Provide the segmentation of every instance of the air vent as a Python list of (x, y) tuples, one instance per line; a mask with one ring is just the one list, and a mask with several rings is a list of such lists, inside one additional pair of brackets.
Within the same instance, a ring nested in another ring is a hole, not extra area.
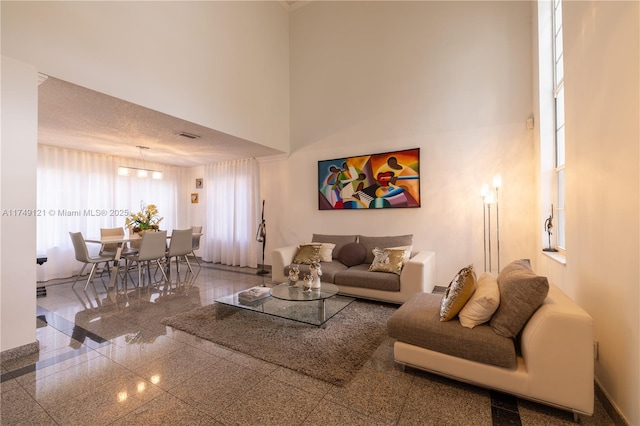
[(196, 139), (200, 138), (200, 136), (186, 132), (180, 132), (176, 134), (178, 135), (189, 139)]

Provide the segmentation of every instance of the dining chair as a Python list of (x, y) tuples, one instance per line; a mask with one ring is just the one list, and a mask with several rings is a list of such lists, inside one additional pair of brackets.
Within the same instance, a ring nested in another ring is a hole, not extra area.
[[(130, 248), (133, 249), (137, 250), (139, 249), (141, 244), (141, 240), (137, 240), (139, 241), (131, 241), (130, 244)], [(130, 227), (128, 228), (129, 236), (132, 236), (137, 233), (134, 231), (132, 227)]]
[(201, 267), (200, 263), (195, 253), (195, 250), (198, 250), (200, 246), (200, 240), (202, 236), (202, 226), (193, 226), (191, 227), (192, 231), (192, 250), (190, 254), (191, 254), (196, 261), (199, 267)]
[(98, 265), (103, 262), (107, 264), (114, 259), (114, 255), (99, 255), (94, 257), (90, 256), (86, 242), (81, 232), (69, 232), (74, 248), (76, 260), (84, 263), (74, 282), (72, 285), (73, 288), (88, 265), (92, 265), (87, 281), (84, 288), (86, 291), (88, 284), (92, 281)]
[(173, 230), (171, 236), (168, 250), (166, 254), (167, 262), (167, 269), (171, 276), (171, 259), (176, 258), (176, 272), (178, 275), (178, 282), (179, 280), (179, 265), (181, 256), (184, 259), (192, 275), (193, 275), (193, 270), (187, 257), (193, 250), (193, 232), (191, 228), (180, 230)]
[[(100, 228), (100, 235), (102, 240), (105, 237), (124, 237), (124, 228)], [(100, 255), (106, 255), (111, 254), (115, 255), (118, 248), (118, 243), (112, 243), (110, 244), (102, 244), (100, 251)], [(125, 247), (123, 244), (123, 252)]]
[[(146, 267), (148, 278), (148, 285), (151, 286), (151, 267), (154, 262), (161, 272), (166, 282), (168, 282), (167, 276), (160, 262), (165, 258), (166, 252), (166, 245), (167, 231), (158, 231), (156, 232), (145, 232), (140, 242), (140, 247), (137, 253), (126, 256), (128, 262), (131, 266), (136, 265), (138, 270), (138, 286), (142, 286), (143, 282), (143, 276), (142, 272)], [(125, 292), (127, 288), (127, 276), (125, 276)]]

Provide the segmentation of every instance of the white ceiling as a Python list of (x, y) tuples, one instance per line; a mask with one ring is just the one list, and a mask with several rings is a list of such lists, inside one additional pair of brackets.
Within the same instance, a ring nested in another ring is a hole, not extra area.
[[(239, 138), (100, 93), (49, 76), (39, 87), (38, 143), (123, 157), (141, 159), (141, 154), (137, 146), (145, 146), (150, 149), (144, 151), (144, 160), (186, 167), (190, 167), (235, 159), (267, 156), (281, 154), (280, 151)], [(198, 135), (199, 139), (190, 139), (177, 135), (180, 131)]]

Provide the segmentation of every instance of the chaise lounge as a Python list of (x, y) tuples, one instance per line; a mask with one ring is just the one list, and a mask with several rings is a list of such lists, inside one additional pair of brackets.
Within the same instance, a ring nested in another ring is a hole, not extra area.
[[(591, 317), (556, 286), (546, 283), (548, 293), (542, 295), (542, 306), (532, 308), (532, 314), (516, 319), (508, 311), (520, 302), (507, 299), (513, 296), (505, 291), (504, 269), (497, 279), (500, 290), (500, 307), (488, 322), (471, 328), (463, 327), (458, 317), (448, 321), (440, 321), (443, 295), (422, 293), (416, 295), (398, 309), (388, 321), (388, 335), (397, 340), (394, 344), (394, 359), (398, 363), (483, 387), (493, 389), (573, 412), (592, 415), (594, 408), (594, 394), (593, 325)], [(519, 291), (517, 297), (526, 302), (533, 297)], [(496, 324), (498, 314), (503, 327)], [(519, 331), (518, 322), (524, 323)]]

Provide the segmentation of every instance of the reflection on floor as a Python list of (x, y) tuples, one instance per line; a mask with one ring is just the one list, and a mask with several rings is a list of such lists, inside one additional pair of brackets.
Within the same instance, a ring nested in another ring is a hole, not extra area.
[[(187, 276), (187, 283), (167, 289), (130, 289), (126, 292), (107, 291), (100, 280), (85, 293), (79, 283), (73, 290), (69, 279), (47, 286), (47, 296), (38, 298), (37, 338), (41, 344), (39, 354), (1, 362), (1, 424), (93, 424), (174, 424), (346, 425), (357, 424), (510, 425), (571, 424), (573, 417), (568, 413), (411, 369), (404, 370), (393, 363), (392, 339), (386, 340), (352, 381), (344, 387), (338, 387), (230, 350), (160, 324), (162, 318), (213, 303), (216, 298), (263, 283), (271, 284), (271, 276), (257, 275), (256, 270), (204, 263), (195, 277)], [(594, 417), (580, 416), (583, 424), (604, 425), (615, 424), (597, 399)]]

